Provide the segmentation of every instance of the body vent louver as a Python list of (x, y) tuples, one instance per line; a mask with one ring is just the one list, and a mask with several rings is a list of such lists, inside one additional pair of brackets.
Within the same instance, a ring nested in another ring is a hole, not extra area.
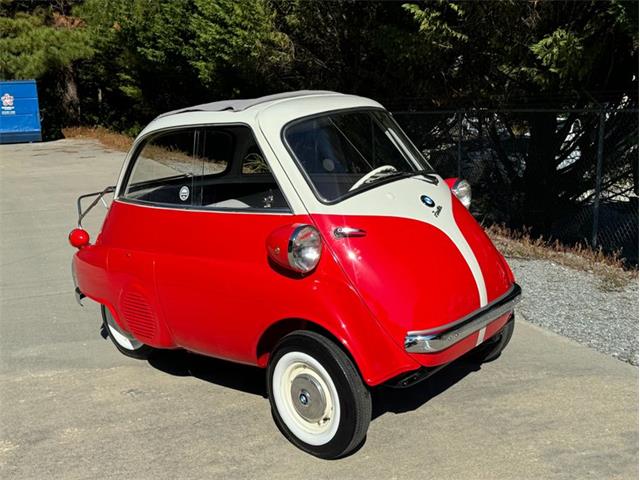
[(156, 321), (151, 307), (143, 295), (137, 292), (126, 292), (122, 298), (122, 312), (133, 334), (141, 340), (151, 340), (155, 337), (156, 331)]

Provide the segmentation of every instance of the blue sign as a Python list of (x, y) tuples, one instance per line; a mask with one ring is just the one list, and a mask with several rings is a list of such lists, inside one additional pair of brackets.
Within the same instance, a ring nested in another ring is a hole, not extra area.
[(41, 141), (41, 129), (37, 89), (35, 80), (17, 80), (13, 81), (0, 81), (0, 143), (12, 143)]

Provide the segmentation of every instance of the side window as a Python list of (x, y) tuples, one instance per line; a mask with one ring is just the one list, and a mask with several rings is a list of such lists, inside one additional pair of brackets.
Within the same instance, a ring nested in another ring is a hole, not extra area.
[(242, 169), (241, 173), (244, 175), (263, 174), (271, 174), (270, 170), (266, 161), (258, 147), (255, 144), (254, 147), (250, 148), (242, 160)]
[(232, 126), (206, 127), (202, 134), (202, 148), (204, 165), (202, 179), (202, 207), (211, 209), (241, 211), (245, 210), (276, 211), (289, 211), (288, 205), (249, 127), (236, 125)]
[(123, 196), (124, 198), (139, 201), (173, 205), (194, 205), (197, 201), (194, 189), (194, 178), (202, 174), (202, 161), (197, 159), (194, 154), (196, 135), (196, 129), (184, 129), (155, 135), (146, 142), (134, 161)]
[(202, 134), (202, 145), (203, 175), (212, 175), (224, 173), (229, 167), (233, 159), (233, 154), (235, 147), (235, 138), (232, 132), (222, 128), (205, 128)]

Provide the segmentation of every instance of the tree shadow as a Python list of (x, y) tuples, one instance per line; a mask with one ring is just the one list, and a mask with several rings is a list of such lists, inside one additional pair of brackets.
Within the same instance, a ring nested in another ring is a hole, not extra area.
[(196, 354), (183, 350), (158, 350), (148, 359), (148, 363), (154, 368), (174, 376), (190, 376), (214, 384), (267, 398), (265, 375), (265, 370), (260, 368), (236, 363)]
[(372, 421), (388, 412), (398, 414), (416, 410), (460, 381), (473, 372), (479, 371), (481, 366), (463, 357), (440, 370), (421, 382), (411, 387), (403, 388), (376, 387), (372, 391)]

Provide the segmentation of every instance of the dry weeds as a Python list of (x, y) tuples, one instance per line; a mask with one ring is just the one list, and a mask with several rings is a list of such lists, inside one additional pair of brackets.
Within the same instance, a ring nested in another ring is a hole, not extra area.
[(487, 232), (499, 250), (507, 257), (522, 259), (537, 259), (548, 260), (575, 270), (590, 272), (596, 275), (600, 280), (602, 290), (619, 290), (638, 277), (638, 270), (627, 268), (618, 253), (606, 254), (600, 249), (593, 249), (583, 244), (576, 244), (572, 246), (566, 246), (557, 241), (552, 242), (539, 238), (532, 238), (528, 231), (518, 231), (495, 225), (487, 228)]
[(68, 128), (61, 129), (65, 138), (86, 138), (98, 140), (104, 147), (111, 149), (126, 152), (130, 149), (134, 139), (124, 134), (114, 132), (103, 127), (68, 127)]

